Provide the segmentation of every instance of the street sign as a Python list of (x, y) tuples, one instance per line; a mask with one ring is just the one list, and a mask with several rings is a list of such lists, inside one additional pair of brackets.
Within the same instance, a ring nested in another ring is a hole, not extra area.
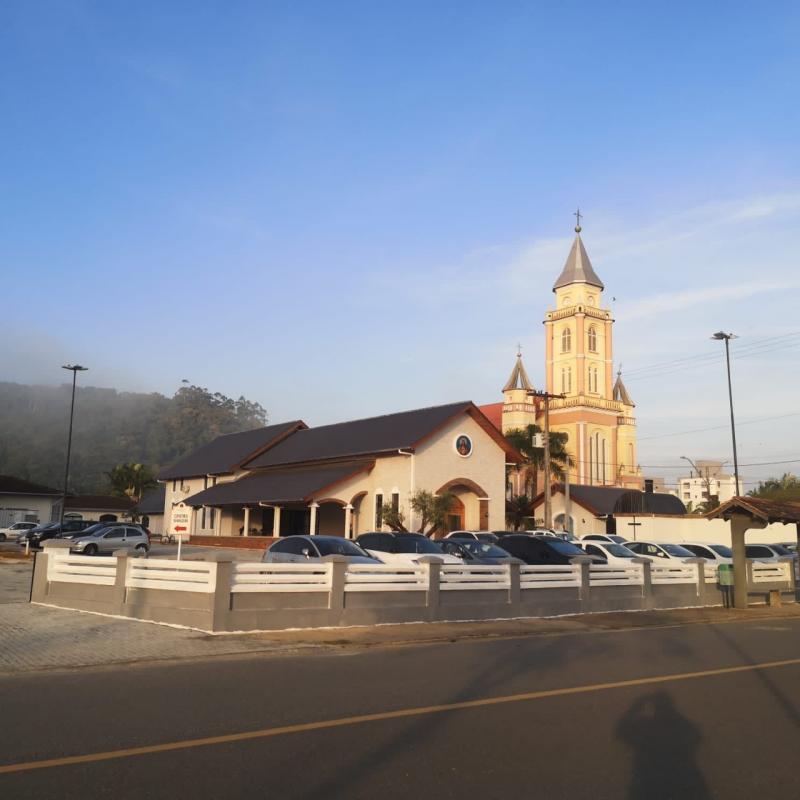
[(190, 520), (190, 510), (186, 509), (173, 509), (172, 514), (172, 529), (173, 533), (181, 533), (189, 530)]

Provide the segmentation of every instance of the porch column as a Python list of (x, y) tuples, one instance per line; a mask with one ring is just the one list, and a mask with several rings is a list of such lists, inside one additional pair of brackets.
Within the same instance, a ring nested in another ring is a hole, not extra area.
[(280, 536), (281, 506), (273, 506), (273, 529), (272, 536), (276, 538)]
[(250, 507), (245, 505), (244, 510), (244, 517), (243, 536), (249, 536), (250, 518)]
[(344, 534), (345, 538), (350, 539), (352, 538), (351, 530), (353, 506), (348, 503), (345, 507), (345, 530)]
[(319, 506), (315, 501), (310, 504), (310, 514), (309, 531), (310, 535), (315, 535), (316, 531), (317, 515), (317, 510)]

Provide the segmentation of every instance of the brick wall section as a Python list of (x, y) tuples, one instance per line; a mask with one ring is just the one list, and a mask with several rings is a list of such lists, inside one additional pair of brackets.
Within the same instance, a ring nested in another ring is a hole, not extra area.
[(190, 537), (188, 544), (209, 547), (227, 547), (245, 549), (261, 549), (265, 550), (276, 540), (275, 537), (253, 536), (248, 537), (240, 536), (233, 537), (217, 536), (202, 536), (194, 535)]

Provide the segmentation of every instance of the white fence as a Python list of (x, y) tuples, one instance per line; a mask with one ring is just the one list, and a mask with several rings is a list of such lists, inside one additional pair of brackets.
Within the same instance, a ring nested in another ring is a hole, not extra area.
[(136, 558), (128, 560), (128, 572), (125, 585), (131, 588), (175, 590), (214, 593), (216, 585), (216, 572), (213, 563), (201, 561), (180, 561), (154, 558), (140, 559)]
[(787, 581), (791, 580), (791, 571), (793, 565), (787, 562), (765, 563), (754, 562), (752, 566), (752, 579), (753, 583), (767, 583)]
[[(334, 562), (291, 564), (234, 561), (231, 565), (230, 591), (234, 593), (257, 592), (330, 592), (333, 586)], [(216, 588), (217, 566), (214, 562), (149, 558), (127, 558), (126, 587), (133, 588), (173, 590), (213, 593)], [(427, 565), (344, 565), (344, 592), (424, 591), (429, 589)], [(47, 581), (113, 586), (116, 580), (117, 558), (53, 553), (48, 561)], [(441, 591), (508, 590), (512, 587), (511, 566), (476, 566), (441, 564), (438, 586)], [(519, 589), (580, 588), (582, 583), (581, 564), (559, 566), (519, 566)], [(590, 587), (617, 586), (645, 586), (645, 571), (642, 563), (625, 566), (591, 564), (589, 571)], [(697, 564), (654, 564), (650, 565), (652, 585), (698, 584)], [(792, 582), (792, 565), (784, 562), (770, 563), (753, 562), (751, 566), (753, 584)], [(705, 584), (715, 584), (718, 578), (716, 566), (706, 565), (703, 572)]]
[(427, 572), (422, 566), (416, 565), (405, 567), (399, 567), (395, 565), (348, 565), (345, 575), (344, 592), (388, 591), (403, 591), (426, 590), (428, 586)]
[(255, 562), (234, 562), (232, 568), (231, 591), (235, 593), (250, 592), (309, 592), (316, 591), (329, 592), (332, 584), (332, 563), (308, 564), (283, 564)]
[(543, 588), (569, 588), (581, 586), (581, 567), (577, 565), (553, 566), (524, 566), (520, 568), (520, 589)]
[(101, 585), (114, 585), (116, 577), (116, 557), (98, 557), (64, 554), (49, 557), (47, 581)]

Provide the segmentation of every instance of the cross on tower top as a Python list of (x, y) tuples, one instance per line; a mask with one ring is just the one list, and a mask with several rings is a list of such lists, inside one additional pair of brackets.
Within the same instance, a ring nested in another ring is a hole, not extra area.
[(522, 346), (519, 342), (517, 345), (517, 356), (518, 358), (521, 357), (521, 348)]
[(576, 211), (573, 215), (576, 217), (577, 223), (575, 227), (575, 232), (580, 233), (582, 229), (580, 224), (582, 216), (583, 216), (580, 211), (579, 206)]

